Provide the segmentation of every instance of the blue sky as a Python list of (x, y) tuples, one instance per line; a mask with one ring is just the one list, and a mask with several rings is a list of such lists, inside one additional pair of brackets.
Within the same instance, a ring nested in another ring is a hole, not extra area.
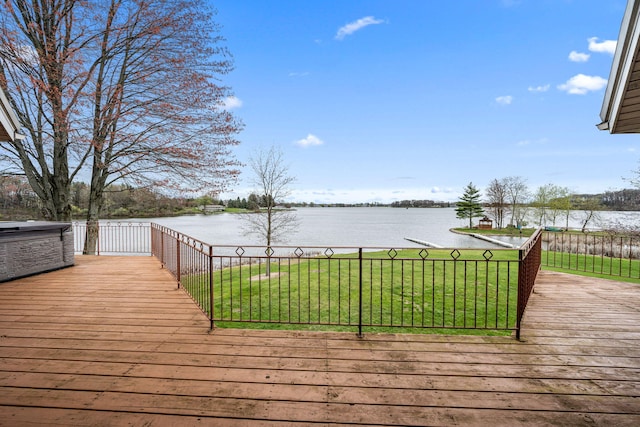
[[(236, 95), (227, 104), (245, 124), (235, 156), (245, 164), (257, 147), (280, 146), (296, 180), (290, 200), (313, 202), (389, 202), (406, 199), (457, 200), (469, 181), (482, 189), (494, 178), (524, 176), (531, 190), (550, 182), (580, 193), (594, 193), (631, 186), (622, 179), (631, 177), (640, 164), (640, 136), (611, 135), (596, 128), (625, 5), (625, 0), (368, 0), (215, 0), (216, 19), (234, 57), (235, 70), (223, 79)], [(239, 184), (223, 198), (248, 195), (250, 171), (245, 168)]]

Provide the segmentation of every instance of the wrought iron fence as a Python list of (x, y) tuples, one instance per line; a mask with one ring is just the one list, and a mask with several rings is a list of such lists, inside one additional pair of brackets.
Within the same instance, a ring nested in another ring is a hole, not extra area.
[(640, 236), (620, 234), (608, 232), (591, 232), (585, 233), (560, 231), (556, 232), (544, 231), (542, 236), (544, 253), (541, 264), (548, 267), (627, 278), (640, 279)]
[(536, 233), (521, 250), (503, 249), (482, 250), (472, 249), (434, 249), (362, 247), (295, 247), (223, 246), (211, 245), (162, 226), (151, 224), (152, 252), (176, 278), (179, 287), (184, 288), (208, 317), (213, 328), (215, 322), (256, 322), (357, 327), (360, 335), (365, 327), (515, 330), (519, 337), (520, 322), (540, 264), (540, 232)]
[(519, 250), (518, 281), (518, 296), (517, 311), (516, 338), (520, 340), (521, 322), (530, 296), (533, 291), (537, 274), (540, 268), (542, 255), (542, 232), (539, 228), (521, 247)]
[[(94, 252), (98, 255), (151, 255), (151, 224), (142, 222), (129, 222), (116, 221), (112, 222), (100, 222), (99, 224), (97, 245)], [(87, 226), (85, 222), (73, 222), (74, 240), (74, 252), (80, 254), (85, 250), (85, 246)]]

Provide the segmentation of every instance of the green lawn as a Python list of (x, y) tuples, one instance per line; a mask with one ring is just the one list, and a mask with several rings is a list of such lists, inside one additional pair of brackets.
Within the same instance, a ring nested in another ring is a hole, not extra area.
[[(584, 243), (579, 243), (578, 248), (570, 247), (575, 238), (586, 239), (590, 242), (597, 242), (598, 248), (603, 246), (598, 239), (603, 239), (607, 242), (604, 246), (605, 249), (609, 247), (611, 235), (603, 231), (591, 232), (587, 235), (579, 230), (571, 230), (560, 233), (550, 233), (551, 236), (562, 236), (561, 244), (568, 244), (564, 251), (542, 251), (542, 268), (547, 270), (628, 282), (640, 284), (640, 260), (620, 257), (592, 255), (576, 252), (585, 251)], [(473, 233), (498, 236), (502, 235), (530, 237), (536, 229), (532, 228), (523, 228), (520, 233), (517, 229), (511, 228), (486, 230), (459, 228), (455, 231), (466, 233)]]
[[(270, 265), (270, 276), (266, 276), (267, 262), (266, 258), (254, 259), (254, 263), (230, 267), (220, 266), (213, 274), (213, 317), (216, 322), (260, 322), (264, 325), (279, 324), (343, 327), (351, 328), (360, 322), (379, 331), (394, 328), (476, 329), (511, 330), (515, 325), (517, 293), (517, 250), (463, 250), (454, 252), (438, 250), (364, 252), (361, 263), (357, 253), (309, 258), (272, 258)], [(182, 275), (181, 283), (207, 313), (210, 309), (209, 274)]]
[[(474, 250), (413, 249), (397, 251), (393, 250), (342, 254), (326, 253), (315, 256), (261, 257), (213, 257), (213, 276), (201, 268), (182, 264), (181, 283), (203, 310), (221, 327), (354, 331), (360, 323), (366, 332), (403, 332), (495, 335), (511, 333), (516, 324), (519, 251), (510, 249)], [(542, 265), (545, 269), (640, 283), (640, 261), (599, 256), (542, 251)]]
[(552, 251), (543, 251), (542, 256), (542, 265), (545, 270), (557, 271), (568, 273), (628, 282), (640, 284), (640, 260), (634, 259), (615, 258), (602, 256), (571, 253)]

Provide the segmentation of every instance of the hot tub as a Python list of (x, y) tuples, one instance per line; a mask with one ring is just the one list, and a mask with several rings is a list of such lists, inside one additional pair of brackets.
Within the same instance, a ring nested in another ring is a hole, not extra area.
[(74, 250), (73, 233), (71, 223), (35, 221), (33, 222), (0, 222), (0, 282), (71, 266), (74, 264)]

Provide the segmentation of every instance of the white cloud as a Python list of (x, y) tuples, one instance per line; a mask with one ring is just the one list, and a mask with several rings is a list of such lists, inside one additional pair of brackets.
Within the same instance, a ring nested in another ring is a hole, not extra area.
[(617, 42), (616, 40), (604, 40), (598, 43), (598, 37), (592, 37), (588, 39), (589, 44), (588, 47), (589, 51), (601, 53), (607, 53), (611, 55), (615, 53)]
[(221, 103), (222, 107), (226, 110), (230, 110), (242, 107), (243, 103), (240, 99), (234, 96), (227, 96)]
[(324, 144), (324, 142), (316, 136), (312, 134), (307, 134), (309, 135), (305, 138), (295, 141), (295, 145), (296, 144), (302, 147), (316, 146)]
[(344, 39), (345, 36), (350, 35), (359, 30), (367, 26), (371, 25), (380, 24), (385, 21), (377, 19), (372, 16), (367, 16), (347, 24), (342, 27), (338, 29), (335, 39), (340, 40)]
[(545, 84), (547, 85), (542, 85), (534, 87), (533, 86), (529, 86), (528, 89), (529, 92), (546, 92), (549, 90), (550, 86), (550, 84)]
[(508, 95), (506, 96), (500, 96), (495, 99), (496, 102), (501, 105), (510, 105), (513, 101), (513, 97)]
[(559, 90), (565, 91), (570, 94), (584, 95), (591, 91), (596, 91), (605, 87), (607, 83), (607, 80), (599, 76), (590, 76), (582, 74), (571, 77), (566, 83), (558, 86)]
[(576, 51), (571, 51), (568, 57), (570, 61), (575, 62), (586, 62), (590, 59), (590, 54), (584, 53), (580, 53)]
[(37, 66), (39, 63), (39, 58), (36, 49), (26, 44), (17, 44), (12, 46), (0, 46), (0, 53), (8, 57), (16, 59), (23, 61), (29, 65), (33, 66)]
[(307, 76), (311, 73), (307, 72), (291, 72), (287, 75), (290, 77), (302, 77)]

